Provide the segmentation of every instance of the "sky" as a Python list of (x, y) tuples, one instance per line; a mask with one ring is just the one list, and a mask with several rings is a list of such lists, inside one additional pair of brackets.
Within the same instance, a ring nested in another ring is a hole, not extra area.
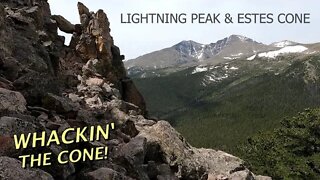
[[(320, 42), (320, 13), (319, 9), (320, 5), (320, 0), (258, 0), (179, 0), (81, 0), (90, 10), (95, 12), (99, 9), (103, 9), (106, 13), (110, 22), (111, 33), (117, 46), (121, 48), (121, 53), (125, 55), (126, 60), (135, 58), (141, 55), (172, 46), (183, 40), (192, 40), (200, 43), (207, 44), (211, 43), (229, 36), (233, 34), (242, 35), (263, 43), (268, 44), (283, 40), (290, 40), (302, 43), (311, 43)], [(219, 24), (213, 24), (209, 23), (203, 24), (194, 23), (178, 24), (129, 24), (121, 23), (121, 13), (125, 14), (130, 13), (186, 13), (188, 17), (192, 13), (222, 13), (220, 14), (230, 13), (233, 17), (240, 13), (271, 13), (275, 14), (284, 13), (310, 13), (310, 24), (280, 24), (276, 22), (269, 24), (227, 24), (223, 23)], [(51, 7), (51, 14), (62, 15), (71, 22), (75, 24), (80, 22), (77, 7), (77, 0), (48, 0)], [(69, 41), (70, 36), (60, 32), (61, 35), (68, 36), (66, 41)]]

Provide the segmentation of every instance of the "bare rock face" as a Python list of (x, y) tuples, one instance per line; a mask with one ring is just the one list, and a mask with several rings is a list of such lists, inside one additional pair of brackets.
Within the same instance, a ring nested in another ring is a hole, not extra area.
[[(120, 49), (116, 46), (110, 33), (109, 21), (102, 9), (92, 13), (83, 3), (78, 3), (78, 10), (80, 18), (80, 24), (73, 24), (60, 15), (51, 16), (49, 5), (46, 0), (0, 0), (0, 179), (63, 179), (86, 179), (90, 180), (111, 179), (139, 179), (143, 180), (156, 179), (160, 180), (193, 179), (268, 179), (268, 177), (256, 176), (245, 167), (242, 160), (226, 153), (210, 149), (197, 149), (188, 144), (182, 136), (166, 121), (156, 121), (145, 118), (146, 113), (146, 105), (142, 96), (133, 83), (127, 76), (123, 63), (124, 56), (120, 54)], [(115, 123), (116, 129), (110, 133), (110, 139), (93, 142), (85, 142), (73, 145), (54, 145), (43, 148), (28, 148), (22, 151), (16, 151), (13, 142), (13, 135), (38, 131), (50, 132), (56, 130), (60, 136), (64, 129), (100, 125), (105, 125), (111, 122)], [(26, 152), (36, 153), (51, 152), (54, 157), (64, 150), (81, 149), (98, 146), (108, 146), (110, 154), (107, 159), (100, 161), (73, 163), (62, 165), (55, 161), (49, 166), (40, 169), (32, 168), (22, 169), (20, 161), (13, 159)], [(65, 32), (73, 34), (72, 40), (69, 46), (64, 46), (64, 37), (60, 37), (57, 32), (58, 28)]]
[(76, 49), (83, 61), (86, 62), (91, 59), (96, 59), (100, 60), (99, 65), (101, 67), (97, 67), (98, 73), (103, 76), (108, 78), (113, 83), (118, 81), (126, 76), (123, 65), (122, 60), (124, 59), (117, 59), (119, 66), (113, 66), (114, 56), (112, 49), (115, 45), (114, 44), (113, 39), (110, 34), (109, 22), (107, 17), (105, 13), (101, 10), (91, 14), (86, 6), (85, 7), (82, 3), (78, 3), (78, 7), (81, 23), (82, 33), (78, 35), (76, 33), (73, 38), (79, 40), (76, 46)]
[(57, 74), (59, 67), (59, 56), (61, 55), (63, 44), (63, 39), (57, 33), (57, 25), (55, 21), (49, 18), (51, 17), (48, 1), (43, 0), (33, 1), (33, 3), (21, 0), (13, 0), (9, 1), (1, 1), (0, 10), (1, 16), (0, 37), (0, 58), (2, 62), (0, 70), (2, 87), (13, 89), (22, 93), (27, 101), (32, 104), (39, 104), (43, 94), (50, 92), (58, 93), (59, 89), (58, 87), (64, 87), (60, 83)]

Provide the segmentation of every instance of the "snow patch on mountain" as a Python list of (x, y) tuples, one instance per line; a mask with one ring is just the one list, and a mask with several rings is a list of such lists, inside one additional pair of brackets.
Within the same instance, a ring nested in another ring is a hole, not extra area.
[(289, 46), (279, 49), (281, 50), (272, 51), (261, 53), (258, 54), (258, 57), (262, 57), (271, 58), (273, 59), (280, 55), (292, 53), (301, 53), (309, 49), (305, 47), (300, 45), (295, 45), (297, 46)]
[(314, 54), (320, 52), (318, 51), (310, 51), (305, 54)]
[(197, 73), (202, 72), (208, 71), (208, 67), (203, 67), (199, 66), (197, 67), (196, 67), (192, 73), (193, 74)]
[(236, 36), (242, 41), (245, 41), (249, 39), (249, 38), (239, 35)]
[(220, 81), (229, 77), (229, 75), (227, 74), (225, 74), (218, 76), (215, 74), (210, 74), (212, 75), (207, 75), (206, 78), (207, 81), (212, 82), (216, 82)]
[(240, 68), (236, 67), (233, 66), (228, 69), (232, 70), (238, 70)]
[(239, 57), (224, 57), (224, 59), (229, 60), (234, 60), (238, 58)]
[(248, 61), (254, 60), (257, 55), (256, 54), (252, 56), (247, 58), (247, 60), (250, 60)]

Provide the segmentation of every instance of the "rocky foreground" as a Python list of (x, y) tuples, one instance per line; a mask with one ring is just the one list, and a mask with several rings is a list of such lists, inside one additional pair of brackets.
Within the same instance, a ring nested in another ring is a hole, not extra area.
[[(46, 0), (0, 0), (0, 179), (12, 180), (19, 179), (92, 179), (96, 180), (103, 179), (211, 179), (271, 179), (268, 177), (256, 176), (245, 167), (242, 160), (224, 152), (208, 149), (197, 149), (188, 144), (182, 136), (172, 128), (168, 122), (151, 120), (147, 118), (146, 106), (141, 95), (127, 75), (122, 62), (124, 58), (118, 47), (114, 45), (113, 39), (110, 33), (109, 22), (106, 15), (102, 10), (91, 12), (82, 3), (78, 3), (81, 24), (73, 24), (60, 15), (51, 15), (49, 5)], [(104, 125), (114, 121), (117, 130), (112, 131), (108, 141), (86, 142), (70, 145), (53, 145), (43, 148), (30, 148), (23, 150), (16, 150), (12, 135), (25, 133), (45, 131), (49, 133), (56, 129), (60, 134), (66, 129), (72, 127), (84, 127), (94, 125)], [(51, 152), (56, 156), (63, 150), (79, 149), (98, 146), (109, 146), (109, 157), (105, 160), (62, 165), (54, 161), (51, 166), (22, 169), (18, 156), (22, 154), (34, 154), (44, 152)], [(64, 46), (64, 37), (57, 35), (58, 28), (62, 31), (73, 34), (70, 46)]]

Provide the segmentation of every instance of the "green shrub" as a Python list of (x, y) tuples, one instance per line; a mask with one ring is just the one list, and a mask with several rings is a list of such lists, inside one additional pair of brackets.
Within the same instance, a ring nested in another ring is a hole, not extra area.
[(320, 179), (320, 109), (315, 109), (311, 110), (309, 109), (304, 112), (300, 113), (295, 117), (284, 119), (281, 123), (281, 127), (273, 131), (265, 133), (262, 133), (249, 139), (247, 143), (240, 147), (242, 156), (248, 163), (252, 170), (259, 174), (263, 174), (271, 176), (275, 179)]

